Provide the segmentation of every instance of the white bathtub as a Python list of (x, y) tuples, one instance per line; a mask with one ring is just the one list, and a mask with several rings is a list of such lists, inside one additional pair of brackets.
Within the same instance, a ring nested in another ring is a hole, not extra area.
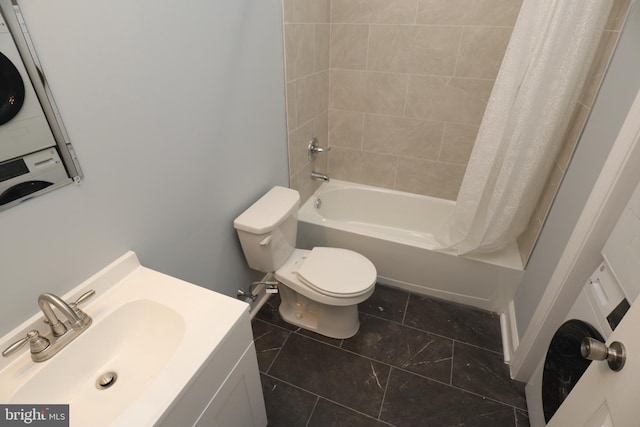
[(470, 257), (463, 257), (435, 250), (433, 237), (452, 212), (456, 202), (335, 180), (323, 184), (299, 210), (298, 247), (331, 246), (351, 249), (368, 257), (377, 266), (379, 282), (422, 294), (429, 295), (501, 313), (505, 312), (523, 275), (522, 264), (516, 243), (495, 254)]

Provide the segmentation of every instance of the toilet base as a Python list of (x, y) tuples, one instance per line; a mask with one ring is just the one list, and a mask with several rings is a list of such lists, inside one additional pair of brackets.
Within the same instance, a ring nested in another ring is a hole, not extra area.
[(334, 306), (316, 302), (292, 290), (282, 283), (279, 287), (281, 297), (281, 303), (279, 307), (279, 312), (283, 320), (289, 323), (331, 338), (342, 339), (349, 338), (355, 335), (359, 329), (360, 324), (358, 315), (357, 304), (345, 306)]

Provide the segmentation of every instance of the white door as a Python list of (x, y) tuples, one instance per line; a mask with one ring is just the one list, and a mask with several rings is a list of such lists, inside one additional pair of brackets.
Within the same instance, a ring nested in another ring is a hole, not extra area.
[(607, 342), (619, 341), (625, 346), (627, 359), (622, 370), (615, 372), (610, 369), (606, 361), (593, 361), (567, 398), (550, 421), (547, 427), (640, 427), (640, 327), (640, 297), (632, 306)]

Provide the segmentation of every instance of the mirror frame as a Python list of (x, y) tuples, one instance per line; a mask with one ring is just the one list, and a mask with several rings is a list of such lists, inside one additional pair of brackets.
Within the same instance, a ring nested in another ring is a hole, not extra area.
[[(27, 27), (25, 23), (17, 0), (0, 0), (0, 12), (7, 26), (17, 48), (48, 123), (52, 134), (56, 143), (56, 147), (71, 183), (72, 182), (79, 183), (84, 176), (53, 98), (47, 79), (38, 59), (34, 46), (29, 36)], [(44, 190), (33, 195), (39, 195), (53, 189), (60, 188), (60, 185)], [(14, 203), (10, 203), (5, 207), (10, 207)]]

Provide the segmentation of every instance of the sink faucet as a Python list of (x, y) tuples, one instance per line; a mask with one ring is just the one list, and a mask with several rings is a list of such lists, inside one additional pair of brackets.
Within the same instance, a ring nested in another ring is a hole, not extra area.
[[(24, 346), (28, 341), (30, 345), (32, 361), (41, 362), (47, 360), (53, 356), (88, 328), (93, 319), (76, 306), (95, 294), (95, 290), (89, 290), (80, 296), (75, 302), (68, 304), (58, 296), (50, 293), (41, 294), (38, 298), (38, 304), (43, 313), (45, 318), (44, 322), (50, 326), (50, 334), (41, 336), (37, 330), (32, 330), (24, 337), (13, 343), (2, 352), (2, 357), (8, 357)], [(66, 317), (66, 322), (61, 322), (53, 310), (53, 306)]]
[(46, 320), (45, 323), (48, 323), (54, 336), (59, 337), (66, 333), (67, 327), (58, 319), (51, 306), (55, 306), (58, 310), (64, 314), (73, 329), (77, 331), (82, 329), (84, 325), (84, 322), (71, 306), (54, 294), (48, 293), (43, 293), (38, 298), (38, 304), (44, 315)]

